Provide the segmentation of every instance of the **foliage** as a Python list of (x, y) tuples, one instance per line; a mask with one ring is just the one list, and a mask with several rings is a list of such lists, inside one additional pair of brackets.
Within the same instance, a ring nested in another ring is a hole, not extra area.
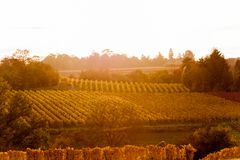
[(187, 57), (183, 59), (183, 63), (181, 69), (182, 67), (183, 72), (182, 70), (182, 80), (183, 84), (184, 84), (189, 88), (191, 88), (193, 82), (195, 77), (193, 70), (194, 70), (195, 62), (191, 59)]
[(227, 159), (235, 159), (240, 157), (240, 147), (235, 147), (231, 148), (227, 148), (223, 149), (220, 151), (214, 153), (210, 153), (210, 154), (203, 158), (203, 160), (212, 160)]
[(208, 154), (217, 151), (221, 150), (221, 149), (230, 147), (234, 145), (235, 143), (230, 133), (230, 128), (219, 126), (211, 127), (209, 126), (205, 128), (201, 128), (195, 131), (191, 137), (190, 140), (193, 147), (197, 149), (197, 151), (195, 155), (196, 160), (197, 159), (205, 157)]
[(183, 66), (182, 64), (183, 71), (182, 80), (185, 85), (193, 91), (228, 91), (231, 89), (232, 81), (232, 76), (230, 71), (229, 66), (224, 58), (224, 57), (217, 49), (213, 49), (211, 55), (207, 57), (196, 62), (190, 58), (186, 57), (183, 61)]
[(172, 160), (176, 159), (187, 160), (192, 160), (195, 150), (191, 145), (187, 145), (180, 147), (173, 145), (169, 144), (164, 147), (161, 147), (153, 145), (149, 145), (144, 147), (138, 146), (127, 145), (122, 147), (108, 147), (100, 148), (98, 147), (92, 148), (72, 149), (74, 148), (60, 149), (53, 149), (42, 151), (44, 150), (33, 150), (29, 149), (25, 152), (21, 151), (9, 151), (4, 153), (0, 151), (0, 159), (10, 159), (10, 157), (16, 157), (20, 160), (33, 159), (38, 159), (45, 160), (50, 159), (63, 160), (87, 160), (91, 159), (104, 160), (127, 160), (125, 159), (134, 160), (140, 159), (143, 160), (157, 159), (166, 160)]
[[(0, 76), (0, 101), (1, 113), (3, 113), (2, 110), (6, 109), (4, 108), (7, 104), (7, 101), (10, 94), (10, 92), (9, 92), (11, 88), (9, 84), (2, 78)], [(0, 116), (1, 118), (2, 116), (2, 115)]]
[(135, 113), (136, 109), (135, 110), (136, 105), (127, 101), (125, 101), (119, 98), (108, 96), (99, 96), (92, 102), (93, 104), (93, 108), (90, 112), (87, 117), (86, 126), (87, 127), (91, 129), (91, 133), (95, 133), (93, 136), (96, 141), (95, 144), (98, 144), (99, 142), (103, 142), (104, 146), (118, 146), (125, 143), (126, 140), (127, 142), (127, 134), (125, 130), (124, 131), (124, 127), (132, 127), (136, 121), (136, 117), (137, 118)]
[(232, 78), (229, 70), (229, 66), (224, 58), (224, 57), (217, 49), (213, 49), (213, 50), (210, 56), (205, 59), (205, 65), (210, 76), (209, 77), (209, 81), (210, 89), (215, 90), (229, 90), (230, 88)]
[(184, 54), (183, 55), (183, 59), (189, 58), (190, 59), (194, 60), (194, 53), (190, 50), (186, 50)]
[(38, 61), (34, 61), (32, 58), (28, 57), (28, 51), (26, 50), (20, 51), (22, 50), (17, 50), (15, 54), (12, 57), (3, 59), (1, 64), (0, 67), (0, 76), (10, 84), (12, 88), (17, 90), (19, 89), (24, 90), (22, 89), (38, 88), (47, 87), (57, 85), (59, 76), (58, 75), (58, 74), (51, 66)]
[(1, 87), (0, 88), (1, 91), (6, 90), (0, 94), (1, 102), (0, 109), (1, 107), (0, 114), (1, 115), (0, 122), (0, 140), (1, 146), (0, 150), (13, 149), (20, 149), (28, 147), (35, 148), (41, 147), (46, 145), (48, 140), (48, 135), (46, 132), (46, 121), (40, 121), (35, 117), (33, 117), (32, 112), (32, 104), (22, 93), (18, 92), (10, 92), (5, 88), (10, 89), (6, 82), (0, 82)]
[(34, 61), (30, 63), (26, 66), (25, 81), (24, 89), (35, 88), (39, 88), (55, 86), (58, 84), (59, 76), (57, 72), (58, 71), (53, 70), (53, 68), (49, 65), (45, 64), (41, 62)]
[(120, 54), (109, 50), (105, 50), (100, 53), (94, 52), (91, 55), (87, 57), (79, 58), (75, 56), (71, 56), (64, 54), (51, 54), (46, 57), (43, 61), (44, 63), (49, 64), (56, 69), (61, 70), (97, 70), (101, 69), (104, 70), (114, 68), (129, 68), (144, 67), (169, 66), (173, 65), (178, 66), (181, 64), (181, 59), (182, 58), (178, 59), (173, 58), (173, 54), (171, 57), (171, 60), (167, 60), (169, 59), (163, 57), (161, 53), (159, 53), (156, 57), (152, 58), (147, 57), (143, 55), (140, 59), (136, 57), (129, 57), (128, 58), (126, 54)]
[(94, 108), (92, 110), (89, 114), (87, 118), (88, 119), (89, 119), (86, 123), (90, 126), (98, 128), (102, 128), (109, 129), (129, 126), (133, 125), (133, 124), (136, 118), (135, 112), (135, 108), (136, 106), (134, 104), (124, 100), (120, 98), (108, 96), (102, 95), (104, 96), (97, 96), (93, 102), (91, 102)]
[(234, 86), (233, 86), (235, 91), (240, 91), (240, 59), (238, 59), (235, 64), (234, 69), (233, 78), (234, 76)]

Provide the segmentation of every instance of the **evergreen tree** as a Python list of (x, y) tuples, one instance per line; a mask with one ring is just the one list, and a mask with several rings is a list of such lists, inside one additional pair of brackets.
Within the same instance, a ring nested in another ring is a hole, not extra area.
[(229, 70), (229, 66), (226, 61), (223, 55), (217, 49), (213, 49), (211, 55), (203, 59), (203, 58), (198, 61), (195, 63), (191, 53), (190, 55), (184, 58), (182, 66), (182, 81), (187, 87), (193, 91), (214, 91), (212, 90), (221, 91), (227, 91), (231, 89), (232, 81), (232, 76), (230, 71)]
[(225, 59), (223, 55), (217, 49), (213, 49), (213, 50), (210, 56), (205, 58), (205, 62), (204, 60), (205, 66), (209, 74), (210, 75), (208, 80), (210, 89), (213, 90), (229, 90), (232, 83), (232, 76), (229, 70), (229, 68), (230, 68)]

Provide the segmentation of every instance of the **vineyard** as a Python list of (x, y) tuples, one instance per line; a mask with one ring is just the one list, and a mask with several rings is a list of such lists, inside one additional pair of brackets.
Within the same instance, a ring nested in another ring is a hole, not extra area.
[[(124, 117), (131, 121), (133, 121), (128, 117), (134, 117), (135, 122), (147, 124), (157, 124), (163, 122), (195, 122), (223, 120), (236, 120), (240, 118), (240, 103), (230, 101), (210, 95), (206, 96), (205, 94), (197, 93), (157, 93), (153, 94), (143, 93), (118, 93), (96, 92), (78, 91), (40, 90), (36, 91), (27, 90), (18, 92), (21, 92), (33, 102), (33, 111), (36, 116), (41, 117), (47, 120), (51, 126), (70, 126), (83, 125), (90, 121), (93, 116), (108, 114), (105, 118), (115, 118), (117, 115), (121, 120)], [(104, 111), (101, 112), (99, 105), (106, 106)], [(116, 113), (116, 116), (111, 114)], [(124, 122), (128, 123), (127, 120)]]
[(174, 93), (187, 92), (190, 90), (187, 88), (182, 84), (174, 84), (154, 83), (149, 83), (127, 82), (107, 81), (88, 80), (86, 79), (66, 78), (62, 78), (59, 83), (60, 88), (65, 87), (69, 89), (74, 89), (84, 91), (91, 91), (112, 92), (116, 92), (139, 93), (143, 93), (141, 92), (148, 93)]
[(186, 145), (181, 147), (181, 148), (174, 145), (167, 145), (164, 147), (162, 147), (151, 145), (144, 147), (132, 146), (128, 145), (120, 148), (117, 147), (93, 148), (73, 149), (71, 148), (65, 149), (53, 149), (44, 151), (40, 150), (33, 150), (27, 149), (27, 152), (19, 151), (0, 152), (0, 160), (156, 160), (154, 159), (169, 160), (179, 159), (182, 160), (192, 160), (195, 150), (191, 145)]

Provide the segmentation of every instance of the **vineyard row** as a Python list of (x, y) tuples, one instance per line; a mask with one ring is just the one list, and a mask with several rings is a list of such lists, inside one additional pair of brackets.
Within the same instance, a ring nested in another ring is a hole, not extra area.
[(190, 90), (183, 85), (184, 84), (176, 84), (156, 83), (152, 83), (132, 82), (127, 82), (107, 81), (89, 80), (85, 79), (67, 78), (62, 78), (59, 83), (59, 89), (63, 86), (76, 89), (78, 90), (87, 91), (92, 91), (113, 92), (127, 92), (131, 93), (131, 92), (135, 93), (139, 93), (143, 92), (148, 93), (173, 93), (178, 92), (176, 93), (183, 92), (187, 92)]
[[(89, 115), (99, 112), (100, 106), (98, 105), (109, 106), (107, 111), (102, 111), (102, 115), (107, 115), (106, 117), (113, 118), (121, 115), (119, 114), (114, 115), (114, 111), (120, 113), (124, 116), (118, 118), (122, 119), (124, 117), (135, 117), (135, 120), (145, 124), (170, 121), (179, 122), (199, 121), (222, 120), (237, 120), (240, 116), (240, 103), (225, 100), (214, 96), (197, 93), (159, 93), (155, 94), (141, 93), (113, 93), (97, 92), (77, 91), (67, 90), (69, 91), (49, 90), (39, 90), (37, 91), (28, 90), (24, 91), (20, 91), (33, 103), (33, 111), (35, 115), (48, 121), (50, 125), (54, 127), (65, 126), (74, 126), (85, 125), (90, 120)], [(117, 109), (110, 109), (115, 107)]]

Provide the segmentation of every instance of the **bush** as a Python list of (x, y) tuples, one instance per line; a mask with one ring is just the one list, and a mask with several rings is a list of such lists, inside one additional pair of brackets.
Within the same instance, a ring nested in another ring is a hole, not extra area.
[(229, 147), (234, 146), (235, 142), (233, 139), (232, 135), (230, 133), (231, 129), (227, 127), (218, 126), (212, 127), (208, 126), (208, 127), (197, 129), (190, 138), (190, 142), (193, 146), (193, 147), (197, 149), (197, 151), (195, 155), (195, 159), (203, 158), (204, 157), (208, 154), (213, 152), (218, 151), (224, 148), (228, 148)]

